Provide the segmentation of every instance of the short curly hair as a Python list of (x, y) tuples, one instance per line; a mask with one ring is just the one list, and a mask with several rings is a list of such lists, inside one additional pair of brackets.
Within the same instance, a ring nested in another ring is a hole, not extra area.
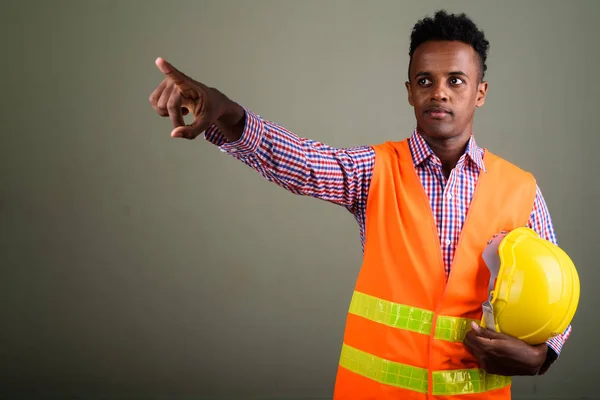
[(489, 43), (484, 34), (466, 14), (449, 14), (444, 10), (440, 10), (435, 13), (433, 18), (427, 17), (417, 22), (412, 29), (409, 56), (410, 56), (409, 69), (412, 62), (413, 55), (418, 46), (427, 41), (434, 40), (460, 41), (469, 45), (475, 50), (479, 57), (480, 63), (480, 82), (484, 78), (487, 67), (486, 63)]

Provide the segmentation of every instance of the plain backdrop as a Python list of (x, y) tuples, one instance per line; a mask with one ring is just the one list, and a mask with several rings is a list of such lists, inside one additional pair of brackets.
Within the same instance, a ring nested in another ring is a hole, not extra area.
[(561, 246), (571, 255), (580, 273), (582, 293), (572, 335), (558, 361), (544, 377), (514, 379), (514, 398), (561, 399), (598, 398), (598, 305), (600, 280), (598, 234), (600, 193), (598, 188), (600, 21), (600, 1), (390, 1), (310, 0), (116, 1), (4, 1), (0, 7), (1, 85), (0, 202), (0, 400), (11, 399), (170, 399), (323, 399), (331, 397), (347, 309), (361, 260), (358, 225), (343, 207), (286, 192), (204, 140), (187, 141), (169, 138), (170, 119), (157, 116), (147, 99), (162, 78), (153, 61), (160, 55), (194, 78), (215, 87), (253, 111), (303, 136), (341, 147), (405, 139), (416, 124), (405, 91), (410, 30), (415, 22), (443, 7), (452, 12), (467, 12), (490, 39), (487, 104), (476, 112), (475, 134), (478, 144), (534, 173), (547, 201)]

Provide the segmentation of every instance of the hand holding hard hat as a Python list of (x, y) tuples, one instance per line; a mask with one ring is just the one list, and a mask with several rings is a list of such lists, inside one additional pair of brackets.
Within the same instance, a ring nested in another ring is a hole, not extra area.
[(482, 325), (490, 329), (519, 339), (531, 345), (544, 343), (553, 337), (563, 333), (572, 321), (578, 305), (580, 293), (580, 283), (577, 271), (572, 261), (566, 253), (556, 245), (540, 237), (532, 229), (521, 227), (506, 233), (502, 233), (491, 239), (481, 256), (490, 271), (489, 290), (489, 299), (483, 305)]
[(578, 305), (580, 290), (580, 284), (577, 272), (571, 260), (564, 251), (552, 243), (541, 238), (530, 228), (517, 228), (509, 233), (503, 232), (490, 240), (482, 255), (482, 257), (490, 272), (488, 300), (482, 304), (483, 315), (480, 325), (472, 322), (472, 330), (468, 332), (463, 343), (476, 358), (481, 368), (490, 373), (509, 376), (518, 375), (535, 375), (544, 371), (548, 348), (545, 343), (551, 338), (564, 332), (573, 318)]

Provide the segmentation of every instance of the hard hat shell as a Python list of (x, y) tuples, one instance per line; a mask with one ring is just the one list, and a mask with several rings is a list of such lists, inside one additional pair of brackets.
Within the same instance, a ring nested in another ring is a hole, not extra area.
[(532, 345), (543, 343), (553, 337), (563, 333), (571, 322), (578, 306), (580, 294), (580, 283), (578, 273), (570, 257), (558, 246), (542, 238), (534, 230), (524, 227), (519, 227), (509, 232), (498, 244), (497, 256), (499, 257), (500, 266), (494, 288), (490, 294), (494, 320), (493, 324), (497, 331), (520, 339)]

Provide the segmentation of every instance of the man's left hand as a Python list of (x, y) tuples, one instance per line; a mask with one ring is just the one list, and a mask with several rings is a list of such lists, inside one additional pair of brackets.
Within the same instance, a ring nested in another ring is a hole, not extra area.
[(488, 372), (493, 374), (509, 376), (526, 375), (537, 375), (545, 362), (548, 349), (546, 344), (542, 344), (534, 346), (530, 345), (519, 339), (481, 327), (478, 323), (472, 322), (471, 329), (465, 336), (464, 343), (467, 348), (476, 358), (481, 368)]

